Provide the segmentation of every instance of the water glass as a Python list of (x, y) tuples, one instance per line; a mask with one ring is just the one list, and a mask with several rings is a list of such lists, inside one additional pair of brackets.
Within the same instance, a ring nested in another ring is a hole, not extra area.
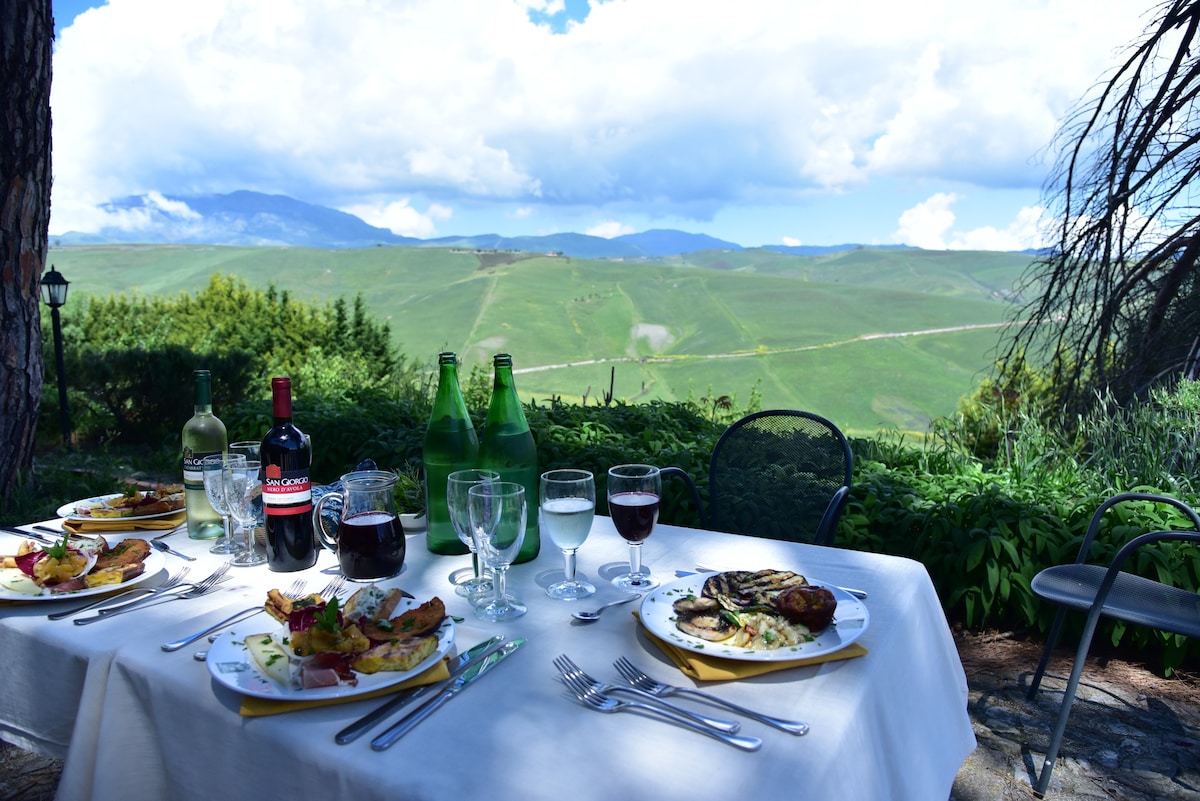
[[(491, 579), (484, 575), (471, 529), (468, 504), (468, 492), (471, 486), (481, 483), (490, 483), (500, 480), (500, 474), (492, 470), (475, 469), (468, 469), (451, 472), (447, 479), (447, 501), (450, 520), (459, 538), (470, 550), (472, 557), (472, 573), (464, 579), (455, 582), (455, 590), (457, 594), (472, 600), (477, 600), (492, 593), (493, 588)], [(462, 572), (457, 570), (452, 578)]]
[(261, 461), (247, 459), (243, 464), (233, 465), (230, 469), (230, 482), (227, 488), (227, 499), (231, 516), (237, 522), (243, 533), (245, 547), (231, 560), (234, 566), (256, 566), (267, 562), (265, 554), (258, 552), (255, 547), (255, 525), (261, 510)]
[(233, 541), (230, 524), (229, 489), (232, 477), (231, 470), (235, 465), (244, 465), (248, 459), (242, 454), (215, 454), (204, 459), (202, 465), (206, 495), (213, 509), (221, 516), (223, 523), (223, 538), (210, 548), (210, 552), (218, 554), (235, 554), (240, 552), (240, 547)]
[(475, 484), (468, 489), (469, 518), (476, 548), (493, 573), (493, 596), (490, 601), (482, 600), (475, 607), (475, 615), (484, 621), (497, 622), (509, 621), (526, 613), (526, 607), (519, 601), (506, 594), (506, 574), (524, 539), (527, 505), (524, 488), (520, 483), (499, 481)]
[(595, 484), (592, 472), (575, 469), (560, 469), (542, 473), (540, 481), (539, 527), (563, 553), (565, 580), (551, 585), (547, 590), (549, 597), (561, 600), (574, 600), (595, 594), (595, 586), (576, 578), (576, 554), (589, 534), (595, 511)]
[(611, 518), (619, 534), (628, 542), (630, 551), (630, 571), (613, 579), (612, 583), (619, 588), (639, 592), (659, 586), (659, 582), (641, 571), (641, 547), (644, 540), (648, 538), (658, 518), (661, 494), (661, 477), (658, 467), (641, 464), (613, 466), (608, 472), (608, 501)]

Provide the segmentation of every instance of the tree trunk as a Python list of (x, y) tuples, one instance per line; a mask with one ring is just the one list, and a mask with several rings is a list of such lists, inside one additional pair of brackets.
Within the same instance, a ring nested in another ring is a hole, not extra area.
[(46, 263), (51, 182), (51, 134), (50, 99), (53, 28), (51, 0), (0, 1), (0, 500), (7, 500), (19, 473), (31, 468), (43, 375), (39, 298), (39, 282)]

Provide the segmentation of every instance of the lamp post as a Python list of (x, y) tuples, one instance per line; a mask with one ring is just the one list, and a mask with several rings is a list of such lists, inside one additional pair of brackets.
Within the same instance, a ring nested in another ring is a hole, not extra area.
[(71, 432), (65, 379), (64, 354), (60, 314), (59, 310), (66, 302), (69, 283), (52, 265), (50, 271), (42, 277), (40, 286), (42, 299), (51, 309), (55, 350), (60, 416), (64, 447), (69, 450), (71, 446)]

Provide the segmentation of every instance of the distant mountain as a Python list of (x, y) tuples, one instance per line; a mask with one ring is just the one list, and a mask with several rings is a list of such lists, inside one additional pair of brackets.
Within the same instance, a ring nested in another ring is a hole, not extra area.
[(95, 233), (82, 234), (73, 232), (51, 238), (61, 244), (140, 243), (204, 244), (247, 246), (284, 245), (333, 249), (367, 247), (378, 245), (420, 245), (422, 240), (397, 235), (387, 229), (371, 226), (356, 216), (326, 207), (305, 203), (286, 196), (238, 191), (229, 194), (169, 197), (155, 194), (117, 199), (104, 206), (105, 211), (118, 214), (128, 223), (126, 227), (108, 226)]
[(658, 257), (688, 253), (704, 250), (744, 250), (742, 245), (725, 241), (703, 234), (696, 234), (667, 229), (653, 229), (644, 232), (617, 236), (609, 241), (628, 243), (639, 251), (639, 255), (650, 257)]
[[(103, 209), (124, 219), (124, 226), (109, 226), (95, 232), (70, 232), (50, 237), (55, 245), (91, 245), (121, 243), (229, 245), (234, 246), (289, 246), (334, 249), (362, 248), (381, 245), (555, 252), (575, 258), (654, 258), (712, 250), (744, 250), (742, 245), (701, 234), (659, 229), (607, 238), (575, 233), (512, 237), (493, 234), (442, 237), (425, 240), (397, 235), (388, 229), (372, 226), (354, 215), (287, 197), (239, 190), (234, 193), (198, 196), (166, 196), (156, 193), (112, 200)], [(852, 249), (860, 245), (844, 245), (828, 247), (765, 246), (782, 253), (816, 254)]]

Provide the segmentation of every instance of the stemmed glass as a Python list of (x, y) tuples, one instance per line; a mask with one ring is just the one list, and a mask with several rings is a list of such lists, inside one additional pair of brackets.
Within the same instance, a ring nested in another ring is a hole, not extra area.
[(505, 590), (507, 570), (519, 551), (524, 538), (527, 510), (524, 486), (515, 482), (485, 482), (470, 486), (468, 493), (469, 518), (477, 550), (492, 570), (494, 595), (491, 601), (480, 601), (475, 608), (475, 615), (484, 621), (497, 622), (509, 621), (526, 613), (526, 607), (516, 599), (507, 595)]
[[(249, 524), (251, 528), (250, 537), (247, 541), (252, 544), (257, 541), (260, 545), (265, 545), (265, 534), (263, 527), (265, 523), (260, 492), (254, 500), (255, 514), (254, 520)], [(243, 440), (230, 443), (227, 451), (232, 455), (244, 455), (248, 461), (260, 461), (260, 453), (261, 443), (256, 440)], [(262, 477), (260, 468), (259, 480)]]
[(258, 553), (254, 546), (254, 531), (261, 505), (261, 462), (247, 459), (244, 463), (231, 466), (227, 488), (227, 501), (231, 515), (243, 531), (244, 547), (232, 560), (234, 566), (253, 566), (267, 563), (266, 554)]
[[(458, 595), (471, 599), (478, 599), (491, 593), (493, 588), (491, 579), (484, 575), (481, 567), (479, 554), (473, 537), (469, 513), (468, 494), (470, 487), (480, 483), (490, 483), (500, 480), (500, 474), (492, 470), (475, 469), (468, 469), (451, 472), (447, 480), (447, 497), (450, 520), (460, 540), (466, 544), (472, 555), (473, 570), (470, 578), (456, 582), (455, 590)], [(452, 579), (464, 571), (457, 571)]]
[(659, 468), (643, 464), (618, 465), (609, 469), (607, 487), (609, 510), (614, 525), (621, 536), (630, 544), (630, 573), (615, 577), (612, 582), (616, 587), (639, 592), (656, 587), (660, 583), (641, 571), (641, 547), (644, 540), (648, 538), (658, 518), (661, 493), (661, 478)]
[(576, 553), (588, 536), (595, 512), (595, 484), (592, 472), (575, 469), (560, 469), (542, 473), (540, 483), (540, 511), (539, 526), (563, 552), (565, 580), (551, 585), (547, 590), (548, 596), (561, 600), (574, 600), (595, 594), (595, 586), (576, 578)]
[(215, 454), (204, 459), (202, 463), (206, 495), (212, 507), (223, 519), (224, 537), (210, 548), (210, 552), (220, 554), (237, 554), (241, 549), (233, 542), (230, 523), (230, 510), (228, 502), (228, 492), (230, 469), (236, 465), (244, 465), (247, 461), (245, 455), (235, 454)]

